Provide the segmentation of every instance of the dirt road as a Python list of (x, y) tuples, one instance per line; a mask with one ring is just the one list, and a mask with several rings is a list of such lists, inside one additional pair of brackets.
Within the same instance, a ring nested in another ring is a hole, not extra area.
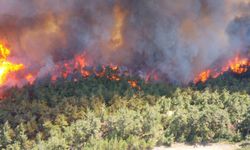
[(157, 147), (152, 150), (236, 150), (240, 147), (238, 145), (234, 144), (223, 144), (219, 143), (217, 144), (210, 144), (205, 146), (203, 145), (199, 145), (193, 146), (195, 145), (178, 144), (174, 144), (170, 147), (166, 147), (162, 146), (163, 147)]

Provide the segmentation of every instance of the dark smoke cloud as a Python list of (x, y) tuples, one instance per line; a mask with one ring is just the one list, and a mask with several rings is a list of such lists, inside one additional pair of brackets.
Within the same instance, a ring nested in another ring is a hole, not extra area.
[[(15, 57), (20, 59), (32, 68), (41, 69), (40, 74), (43, 75), (48, 70), (52, 69), (55, 63), (67, 59), (71, 59), (76, 54), (84, 51), (88, 53), (93, 62), (102, 64), (105, 63), (113, 63), (127, 66), (133, 70), (148, 71), (153, 69), (162, 73), (165, 78), (171, 81), (179, 83), (187, 83), (193, 79), (196, 74), (214, 64), (219, 60), (229, 58), (236, 53), (240, 49), (248, 49), (250, 41), (249, 16), (249, 2), (246, 0), (191, 0), (128, 0), (124, 1), (120, 0), (42, 0), (0, 0), (0, 38), (8, 40)], [(124, 39), (124, 44), (120, 47), (112, 50), (107, 45), (112, 37), (112, 29), (115, 22), (113, 10), (115, 5), (119, 5), (126, 14), (124, 25), (122, 32)]]

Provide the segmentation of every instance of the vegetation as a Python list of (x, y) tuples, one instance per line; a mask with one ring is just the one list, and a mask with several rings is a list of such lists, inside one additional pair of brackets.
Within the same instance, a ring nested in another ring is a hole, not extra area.
[(50, 150), (59, 149), (105, 149), (109, 150), (130, 149), (148, 149), (158, 145), (170, 145), (174, 142), (204, 143), (209, 142), (216, 142), (224, 140), (228, 141), (237, 142), (247, 139), (250, 135), (250, 112), (249, 79), (236, 78), (229, 75), (225, 75), (217, 79), (210, 80), (205, 84), (191, 85), (187, 87), (176, 87), (175, 85), (158, 83), (146, 83), (139, 80), (138, 83), (142, 90), (131, 88), (127, 82), (128, 78), (124, 77), (119, 81), (111, 81), (105, 77), (101, 78), (91, 77), (74, 82), (69, 79), (66, 80), (60, 79), (53, 83), (46, 79), (33, 85), (28, 85), (22, 88), (12, 88), (7, 91), (5, 97), (0, 104), (0, 149), (46, 149)]

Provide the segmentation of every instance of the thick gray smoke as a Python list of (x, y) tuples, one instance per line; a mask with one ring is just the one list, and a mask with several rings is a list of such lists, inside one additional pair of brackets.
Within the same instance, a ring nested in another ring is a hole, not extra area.
[[(173, 82), (183, 83), (187, 83), (193, 79), (195, 75), (205, 69), (212, 66), (219, 60), (225, 60), (239, 52), (248, 50), (250, 41), (250, 19), (249, 4), (248, 0), (128, 0), (124, 1), (120, 0), (21, 0), (0, 0), (0, 38), (8, 40), (10, 46), (13, 50), (13, 57), (17, 58), (33, 69), (40, 69), (42, 74), (53, 67), (56, 62), (71, 58), (76, 54), (85, 51), (94, 63), (100, 64), (109, 63), (123, 65), (127, 66), (133, 70), (148, 71), (153, 69), (162, 73), (165, 78)], [(123, 44), (114, 48), (109, 46), (114, 34), (114, 27), (117, 22), (117, 18), (114, 9), (117, 5), (124, 15), (124, 20), (120, 27), (123, 40)]]

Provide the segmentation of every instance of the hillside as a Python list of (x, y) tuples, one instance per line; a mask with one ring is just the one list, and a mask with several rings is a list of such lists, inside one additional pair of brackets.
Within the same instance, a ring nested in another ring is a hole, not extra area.
[[(238, 142), (243, 141), (249, 138), (250, 124), (250, 98), (249, 94), (250, 88), (250, 79), (246, 78), (238, 78), (228, 73), (216, 79), (210, 79), (206, 84), (200, 83), (196, 85), (191, 84), (184, 87), (163, 83), (147, 83), (135, 77), (123, 77), (120, 81), (114, 81), (110, 80), (105, 77), (98, 78), (94, 77), (82, 78), (76, 82), (68, 80), (58, 79), (55, 83), (45, 79), (32, 85), (28, 85), (22, 88), (12, 88), (5, 92), (5, 97), (1, 100), (0, 119), (1, 126), (0, 131), (0, 148), (5, 149), (97, 149), (146, 149), (161, 145), (169, 146), (174, 142), (201, 143), (205, 143), (225, 141), (230, 142)], [(131, 87), (127, 81), (128, 80), (137, 80), (141, 89)]]

